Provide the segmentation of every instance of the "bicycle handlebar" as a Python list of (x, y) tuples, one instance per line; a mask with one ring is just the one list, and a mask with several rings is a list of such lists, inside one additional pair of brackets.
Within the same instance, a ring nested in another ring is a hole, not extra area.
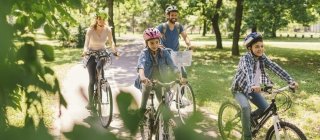
[(157, 80), (152, 80), (151, 82), (153, 86), (158, 85), (162, 86), (160, 87), (166, 87), (164, 88), (171, 87), (175, 84), (178, 83), (180, 83), (180, 81), (178, 80), (176, 80), (166, 83), (161, 82)]
[(261, 89), (262, 91), (267, 93), (271, 94), (275, 93), (273, 94), (277, 94), (289, 89), (291, 92), (295, 93), (295, 90), (294, 85), (289, 84), (289, 85), (286, 86), (275, 90), (271, 90), (274, 88), (271, 86), (267, 86)]

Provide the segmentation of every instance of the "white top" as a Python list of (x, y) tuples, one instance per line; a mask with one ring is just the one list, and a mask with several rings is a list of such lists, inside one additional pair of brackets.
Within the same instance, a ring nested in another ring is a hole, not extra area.
[(88, 28), (85, 39), (84, 49), (85, 53), (87, 50), (98, 50), (106, 48), (106, 45), (105, 45), (108, 39), (108, 34), (110, 31), (111, 30), (107, 27), (104, 27), (101, 33), (98, 33), (97, 31), (90, 27), (91, 28)]
[(260, 85), (261, 81), (260, 83), (261, 79), (261, 73), (260, 64), (258, 60), (256, 63), (256, 66), (254, 78), (254, 85), (256, 86), (260, 86)]

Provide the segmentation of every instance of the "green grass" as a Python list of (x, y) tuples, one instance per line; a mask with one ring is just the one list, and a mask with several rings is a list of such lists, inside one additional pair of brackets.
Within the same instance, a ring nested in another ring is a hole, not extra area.
[[(320, 112), (320, 67), (320, 51), (296, 49), (290, 49), (267, 46), (266, 48), (267, 54), (271, 59), (285, 69), (291, 76), (295, 78), (300, 85), (299, 90), (295, 93), (290, 95), (293, 101), (293, 105), (290, 110), (280, 115), (287, 120), (295, 124), (303, 130), (309, 139), (320, 139), (320, 118), (319, 120)], [(230, 91), (230, 86), (238, 64), (239, 57), (232, 57), (230, 47), (226, 47), (222, 50), (214, 49), (216, 46), (206, 46), (204, 47), (200, 47), (195, 50), (193, 56), (193, 62), (192, 66), (187, 68), (189, 77), (195, 92), (198, 105), (210, 108), (213, 113), (217, 115), (220, 106), (223, 101), (233, 99), (232, 95)], [(286, 83), (270, 72), (268, 70), (268, 73), (273, 81), (275, 83), (279, 86), (284, 86)], [(245, 52), (242, 48), (241, 55)]]
[[(294, 37), (294, 35), (292, 35), (288, 38), (285, 36), (274, 38), (264, 38), (264, 41), (268, 41), (283, 42), (320, 42), (320, 35), (316, 35), (312, 38), (310, 38), (310, 35), (306, 36), (304, 37), (306, 38), (302, 38), (301, 35)], [(215, 41), (216, 39), (214, 35), (215, 34), (207, 34), (204, 38), (202, 35), (198, 34), (188, 34), (188, 35), (192, 41)], [(232, 41), (232, 38), (228, 38), (224, 36), (222, 36), (222, 40), (225, 41)], [(245, 36), (241, 36), (239, 42), (243, 41)]]

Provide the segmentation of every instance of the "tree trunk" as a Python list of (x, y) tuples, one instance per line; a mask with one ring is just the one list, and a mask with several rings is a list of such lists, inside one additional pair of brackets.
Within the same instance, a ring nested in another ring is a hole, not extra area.
[[(207, 32), (207, 21), (204, 17), (203, 25), (203, 29), (202, 36), (205, 36)], [(205, 5), (203, 5), (202, 8), (202, 15), (205, 16), (206, 14), (206, 10), (205, 12), (206, 8), (205, 10)]]
[(217, 44), (216, 48), (219, 49), (223, 49), (222, 42), (221, 33), (219, 27), (219, 12), (222, 5), (222, 0), (218, 0), (216, 6), (216, 11), (212, 19), (211, 18), (212, 24), (212, 26), (216, 36), (216, 40)]
[(205, 36), (207, 32), (207, 20), (204, 20), (203, 27), (203, 31), (202, 36)]
[(135, 25), (134, 20), (134, 13), (132, 16), (132, 20), (131, 18), (132, 22), (131, 21), (132, 26), (131, 24), (132, 30), (133, 35), (135, 33), (135, 29), (134, 25), (135, 27), (134, 23)]
[(112, 30), (113, 40), (116, 45), (115, 29), (113, 17), (114, 16), (113, 12), (113, 8), (114, 0), (107, 0), (108, 11), (109, 19), (108, 17), (108, 22), (109, 26), (113, 27), (112, 28)]
[(251, 32), (257, 32), (257, 26), (254, 24), (252, 27)]
[(243, 0), (237, 0), (237, 4), (235, 14), (235, 28), (233, 34), (233, 39), (232, 50), (232, 54), (233, 56), (237, 56), (240, 55), (239, 50), (239, 43), (238, 45), (240, 34), (241, 24), (243, 13)]
[(271, 32), (271, 36), (272, 38), (276, 38), (276, 33), (277, 29), (274, 27), (273, 27)]

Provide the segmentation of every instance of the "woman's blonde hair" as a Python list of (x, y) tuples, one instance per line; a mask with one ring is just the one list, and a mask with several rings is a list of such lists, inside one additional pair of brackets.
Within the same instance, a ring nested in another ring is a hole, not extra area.
[[(97, 28), (98, 21), (96, 21), (100, 18), (103, 18), (104, 20), (108, 18), (104, 17), (102, 17), (98, 15), (97, 16), (96, 14), (95, 19), (90, 26), (92, 29), (96, 30)], [(106, 27), (110, 28), (108, 24), (108, 22), (103, 22), (105, 23), (105, 27)]]

